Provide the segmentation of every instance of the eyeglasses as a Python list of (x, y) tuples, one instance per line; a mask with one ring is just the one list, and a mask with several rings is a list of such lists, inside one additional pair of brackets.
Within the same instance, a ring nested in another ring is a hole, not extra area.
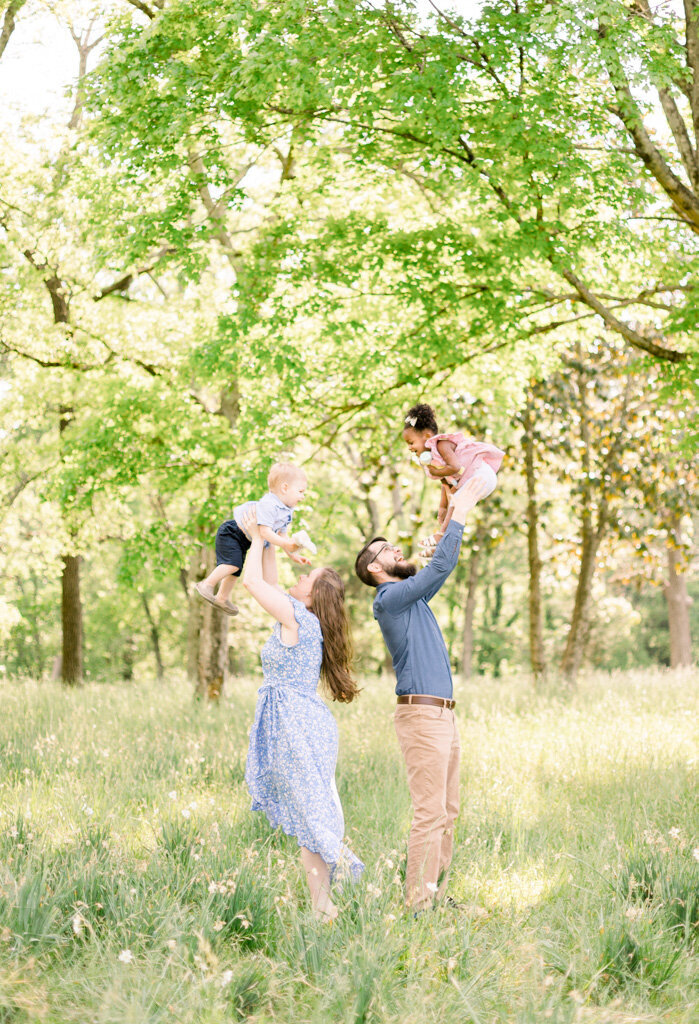
[(389, 543), (385, 543), (379, 548), (377, 552), (373, 553), (370, 560), (371, 562), (375, 562), (378, 558), (378, 557), (384, 550), (389, 549), (394, 551), (397, 550), (396, 546), (392, 545)]

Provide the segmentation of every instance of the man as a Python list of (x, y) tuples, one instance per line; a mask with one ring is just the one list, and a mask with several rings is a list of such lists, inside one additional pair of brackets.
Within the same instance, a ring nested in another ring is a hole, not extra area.
[(406, 874), (406, 905), (417, 912), (432, 906), (434, 899), (444, 897), (452, 855), (454, 823), (459, 809), (459, 778), (460, 744), (454, 712), (453, 688), (449, 657), (440, 629), (428, 604), (457, 564), (466, 516), (484, 492), (484, 484), (475, 477), (452, 497), (453, 516), (429, 564), (418, 573), (415, 565), (405, 560), (400, 550), (381, 537), (372, 538), (358, 554), (354, 568), (361, 581), (378, 590), (372, 606), (391, 657), (396, 675), (397, 706), (394, 719), (398, 741), (405, 761), (413, 809)]

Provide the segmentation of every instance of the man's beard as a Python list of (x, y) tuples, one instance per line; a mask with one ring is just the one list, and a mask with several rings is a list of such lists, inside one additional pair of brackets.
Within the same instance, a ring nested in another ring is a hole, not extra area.
[(413, 577), (417, 571), (417, 567), (414, 563), (406, 562), (395, 563), (389, 574), (399, 579), (407, 579)]

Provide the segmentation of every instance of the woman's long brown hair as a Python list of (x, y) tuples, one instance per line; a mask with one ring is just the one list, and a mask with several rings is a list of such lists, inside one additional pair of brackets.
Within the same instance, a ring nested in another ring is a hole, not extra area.
[(323, 637), (323, 650), (320, 676), (333, 699), (348, 704), (358, 696), (359, 688), (351, 673), (353, 651), (348, 619), (344, 598), (344, 585), (338, 573), (333, 568), (327, 568), (315, 579), (311, 595), (311, 610), (319, 620)]

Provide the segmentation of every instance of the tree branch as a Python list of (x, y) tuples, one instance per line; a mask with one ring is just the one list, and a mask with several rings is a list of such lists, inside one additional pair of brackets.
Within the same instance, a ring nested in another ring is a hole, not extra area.
[(5, 12), (2, 27), (0, 30), (0, 57), (1, 57), (16, 26), (15, 16), (26, 0), (11, 0), (11, 1)]
[(684, 0), (686, 40), (687, 65), (692, 77), (691, 87), (688, 91), (688, 97), (692, 114), (695, 142), (695, 148), (699, 146), (699, 8), (695, 0)]
[(156, 17), (156, 13), (142, 0), (125, 0), (128, 4), (139, 10), (147, 16), (151, 21)]
[(33, 362), (44, 368), (56, 368), (69, 369), (84, 372), (101, 369), (109, 363), (113, 357), (113, 353), (110, 353), (106, 360), (101, 363), (90, 364), (77, 362), (69, 359), (62, 360), (48, 359), (44, 359), (31, 353), (9, 344), (5, 340), (0, 337), (0, 351), (14, 354)]
[[(681, 362), (687, 358), (687, 354), (666, 347), (644, 337), (624, 322), (614, 317), (612, 313), (572, 271), (563, 266), (558, 266), (557, 269), (575, 289), (582, 300), (604, 320), (605, 324), (623, 337), (635, 347), (647, 352), (657, 358), (674, 362)], [(653, 337), (658, 341), (663, 341), (662, 336), (656, 333)]]
[(622, 123), (632, 140), (637, 154), (666, 194), (673, 207), (692, 230), (699, 234), (699, 199), (674, 173), (650, 139), (627, 79), (617, 52), (609, 38), (606, 26), (600, 22), (597, 31), (603, 56), (612, 86), (617, 96), (618, 106), (613, 111)]
[(177, 250), (170, 246), (165, 246), (158, 252), (149, 264), (126, 274), (109, 285), (105, 286), (100, 292), (93, 296), (93, 302), (99, 302), (104, 298), (112, 294), (126, 291), (137, 277), (144, 274), (150, 275), (155, 268), (165, 256), (173, 253)]

